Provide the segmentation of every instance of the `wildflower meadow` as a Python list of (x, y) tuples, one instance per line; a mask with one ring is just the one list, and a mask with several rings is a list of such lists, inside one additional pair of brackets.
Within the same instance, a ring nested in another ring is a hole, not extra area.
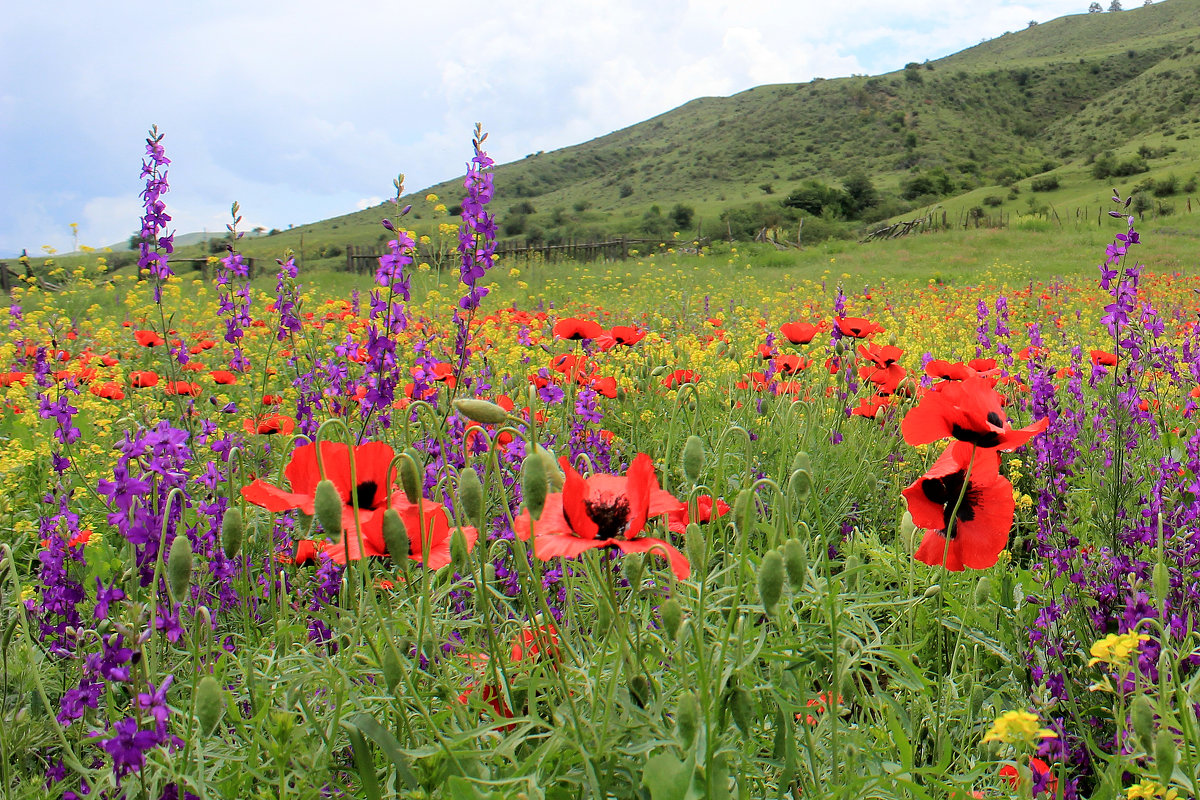
[[(1015, 279), (1003, 267), (955, 284), (906, 277), (862, 287), (832, 272), (761, 283), (731, 244), (700, 246), (665, 282), (622, 281), (606, 294), (583, 290), (566, 264), (552, 271), (497, 261), (488, 137), (476, 128), (457, 223), (443, 221), (450, 289), (434, 287), (401, 204), (380, 223), (389, 240), (374, 276), (345, 294), (323, 291), (282, 251), (269, 284), (252, 283), (232, 211), (227, 250), (208, 279), (172, 268), (168, 138), (153, 129), (146, 142), (138, 275), (65, 265), (62, 291), (15, 288), (0, 345), (0, 514), (1, 783), (5, 798), (648, 798), (1196, 798), (1200, 765), (1200, 581), (1200, 283), (1195, 274), (1145, 268), (1155, 249), (1114, 189), (1110, 230), (1076, 259), (1097, 267), (1087, 280)], [(722, 283), (698, 282), (700, 260), (731, 265)]]

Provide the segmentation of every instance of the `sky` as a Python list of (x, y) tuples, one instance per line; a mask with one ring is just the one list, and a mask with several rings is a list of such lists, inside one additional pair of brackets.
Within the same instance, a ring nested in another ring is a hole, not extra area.
[(891, 72), (910, 62), (936, 59), (1029, 24), (1087, 11), (1088, 0), (892, 0), (736, 0), (526, 0), (520, 3), (290, 0), (65, 2), (10, 4), (0, 18), (0, 259), (47, 246), (66, 253), (78, 244), (99, 247), (125, 240), (139, 228), (142, 157), (148, 128), (157, 125), (171, 163), (166, 201), (177, 233), (224, 230), (233, 200), (241, 206), (242, 228), (287, 228), (368, 207), (394, 195), (393, 178), (404, 172), (409, 192), (464, 174), (476, 121), (490, 134), (485, 148), (499, 164), (586, 141), (670, 110), (697, 97), (731, 95), (758, 85)]

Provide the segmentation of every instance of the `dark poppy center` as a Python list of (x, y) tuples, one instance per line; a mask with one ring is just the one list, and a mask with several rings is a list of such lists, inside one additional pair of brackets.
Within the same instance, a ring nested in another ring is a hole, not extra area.
[[(993, 448), (1000, 444), (1000, 433), (996, 431), (975, 431), (955, 423), (952, 427), (952, 436), (957, 440), (973, 444), (983, 448)], [(994, 411), (988, 414), (989, 423), (993, 416), (998, 417)]]
[(951, 520), (954, 516), (954, 508), (958, 505), (957, 522), (962, 523), (973, 521), (975, 515), (974, 511), (971, 484), (967, 482), (964, 496), (964, 480), (966, 476), (964, 471), (959, 471), (940, 478), (926, 478), (922, 480), (921, 487), (926, 498), (935, 503), (943, 506), (943, 530), (950, 531), (950, 540), (957, 536), (957, 524), (951, 531)]
[(585, 508), (589, 517), (597, 526), (596, 540), (609, 540), (623, 535), (628, 527), (630, 510), (628, 499), (621, 497), (602, 497), (585, 499)]
[(377, 490), (377, 484), (373, 481), (366, 481), (358, 484), (355, 488), (355, 498), (360, 509), (370, 509), (374, 507)]

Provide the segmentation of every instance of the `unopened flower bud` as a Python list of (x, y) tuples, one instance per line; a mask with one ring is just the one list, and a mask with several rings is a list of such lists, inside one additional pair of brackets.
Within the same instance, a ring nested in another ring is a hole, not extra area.
[(705, 463), (705, 452), (703, 442), (699, 436), (690, 435), (684, 445), (682, 457), (682, 467), (685, 478), (694, 485), (699, 482)]
[(536, 452), (528, 455), (524, 458), (522, 465), (522, 488), (524, 504), (533, 520), (539, 519), (545, 504), (548, 489), (546, 472), (542, 458)]
[(206, 675), (198, 682), (195, 692), (195, 704), (200, 733), (202, 737), (212, 736), (224, 713), (225, 701), (222, 690), (215, 679), (210, 675)]
[(770, 550), (764, 556), (758, 572), (757, 581), (758, 593), (765, 612), (769, 615), (774, 615), (776, 608), (781, 596), (785, 572), (784, 559), (778, 550)]
[(783, 559), (789, 585), (794, 592), (801, 590), (805, 584), (807, 573), (807, 553), (804, 544), (796, 539), (788, 539), (783, 546)]
[(728, 707), (735, 724), (744, 735), (750, 735), (753, 730), (757, 712), (752, 695), (739, 684), (731, 689), (728, 696)]
[(935, 597), (940, 593), (941, 589), (940, 584), (933, 584), (926, 589), (923, 594), (923, 598), (928, 599)]
[(696, 737), (700, 715), (700, 710), (698, 700), (692, 692), (683, 692), (679, 698), (675, 717), (677, 738), (685, 751), (689, 751)]
[(460, 471), (458, 478), (458, 495), (461, 508), (470, 524), (481, 530), (483, 526), (483, 487), (478, 473), (472, 467), (467, 467)]
[(807, 499), (811, 491), (812, 479), (811, 475), (807, 470), (797, 469), (791, 475), (789, 479), (786, 492), (788, 496), (793, 502), (800, 503), (804, 503)]
[(392, 560), (403, 564), (411, 553), (409, 539), (404, 524), (397, 511), (391, 507), (384, 511), (382, 526), (382, 531), (385, 547)]
[(386, 687), (390, 693), (395, 694), (396, 687), (400, 683), (403, 673), (399, 655), (395, 646), (389, 641), (385, 641), (382, 648), (381, 661), (381, 667)]
[(1156, 765), (1163, 785), (1170, 785), (1179, 756), (1175, 738), (1167, 726), (1161, 726), (1158, 731), (1155, 741), (1154, 754)]
[(385, 218), (382, 221), (383, 227), (389, 231), (395, 232), (395, 227), (389, 219)]
[(317, 483), (314, 495), (314, 504), (315, 516), (327, 534), (336, 536), (342, 533), (342, 513), (344, 505), (337, 488), (331, 480), (323, 479)]
[(467, 543), (465, 535), (461, 528), (455, 528), (450, 538), (450, 551), (451, 561), (456, 571), (462, 573), (467, 571), (469, 549)]
[(227, 559), (234, 559), (241, 548), (243, 537), (243, 520), (240, 508), (235, 505), (226, 509), (222, 519), (221, 530), (221, 541), (223, 551)]
[(791, 467), (792, 471), (801, 470), (807, 471), (811, 477), (812, 471), (812, 467), (810, 455), (805, 451), (802, 450), (797, 452), (793, 458)]
[(900, 537), (907, 550), (911, 551), (915, 550), (917, 529), (910, 513), (906, 510), (903, 515), (900, 524)]
[(1139, 743), (1147, 754), (1152, 753), (1154, 748), (1154, 708), (1153, 703), (1147, 694), (1141, 693), (1136, 696), (1130, 705), (1130, 714), (1133, 728)]
[(542, 461), (543, 468), (550, 491), (556, 492), (561, 491), (565, 483), (565, 477), (557, 462), (554, 457), (553, 453), (539, 444), (535, 444), (535, 452)]
[(629, 553), (622, 558), (621, 565), (621, 572), (626, 581), (635, 592), (641, 588), (644, 565), (642, 554), (638, 553)]
[(421, 496), (421, 477), (416, 461), (410, 453), (404, 452), (398, 457), (399, 471), (402, 489), (409, 503), (415, 504)]
[(458, 412), (471, 421), (483, 424), (500, 425), (508, 421), (508, 414), (502, 407), (485, 399), (477, 398), (458, 398), (452, 403)]
[(685, 530), (685, 548), (688, 560), (694, 572), (699, 573), (698, 577), (702, 578), (707, 564), (707, 543), (704, 531), (697, 523), (693, 522), (688, 524)]
[(682, 623), (682, 609), (678, 601), (674, 598), (670, 598), (664, 602), (660, 608), (660, 612), (664, 631), (667, 635), (668, 639), (673, 642), (676, 638)]
[(740, 536), (746, 536), (754, 522), (755, 514), (755, 500), (753, 491), (749, 489), (743, 489), (738, 494), (735, 500), (733, 512), (733, 518)]
[(167, 564), (167, 576), (170, 593), (176, 602), (182, 602), (186, 599), (190, 583), (193, 564), (193, 554), (190, 539), (185, 535), (177, 535), (171, 543)]
[(981, 575), (977, 583), (975, 589), (975, 602), (977, 606), (981, 606), (986, 605), (990, 602), (993, 588), (991, 578), (986, 575)]

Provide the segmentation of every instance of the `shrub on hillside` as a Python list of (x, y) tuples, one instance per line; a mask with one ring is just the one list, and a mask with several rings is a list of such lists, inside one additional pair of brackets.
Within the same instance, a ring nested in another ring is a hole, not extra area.
[(1059, 188), (1059, 182), (1057, 177), (1052, 175), (1047, 175), (1034, 178), (1031, 182), (1030, 187), (1032, 191), (1037, 192), (1052, 191)]

